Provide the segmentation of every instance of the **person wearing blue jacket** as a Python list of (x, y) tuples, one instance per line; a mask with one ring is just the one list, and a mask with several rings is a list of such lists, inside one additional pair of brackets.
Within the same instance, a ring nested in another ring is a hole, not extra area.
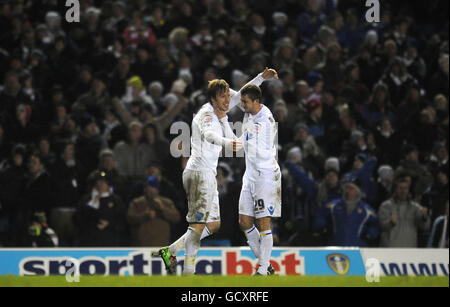
[(380, 234), (380, 230), (378, 218), (374, 209), (362, 200), (362, 193), (359, 185), (360, 181), (357, 177), (349, 178), (343, 184), (344, 193), (342, 197), (332, 201), (319, 209), (315, 218), (313, 227), (315, 231), (320, 233), (327, 232), (330, 236), (328, 242), (328, 246), (348, 246), (363, 247), (372, 246), (376, 241)]
[(351, 178), (358, 178), (360, 182), (361, 186), (361, 190), (363, 193), (363, 199), (371, 205), (375, 203), (377, 194), (377, 184), (372, 175), (377, 165), (377, 160), (374, 158), (368, 158), (366, 154), (360, 153), (355, 156), (355, 158), (352, 171), (344, 175), (344, 177)]
[(323, 182), (317, 182), (311, 179), (306, 172), (292, 162), (287, 162), (284, 167), (286, 167), (298, 186), (300, 186), (305, 193), (308, 199), (313, 201), (317, 207), (325, 204), (332, 200), (341, 196), (341, 188), (339, 184), (339, 176), (338, 171), (334, 168), (330, 168), (326, 169), (326, 173)]

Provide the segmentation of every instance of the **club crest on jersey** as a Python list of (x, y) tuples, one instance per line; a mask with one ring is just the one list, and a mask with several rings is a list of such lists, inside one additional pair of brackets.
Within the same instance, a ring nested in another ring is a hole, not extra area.
[(274, 210), (275, 210), (273, 206), (269, 206), (268, 209), (268, 210), (271, 216), (272, 215), (274, 214)]
[(346, 275), (349, 270), (350, 266), (349, 258), (345, 255), (341, 254), (331, 254), (327, 256), (327, 262), (330, 268), (336, 273), (340, 275)]

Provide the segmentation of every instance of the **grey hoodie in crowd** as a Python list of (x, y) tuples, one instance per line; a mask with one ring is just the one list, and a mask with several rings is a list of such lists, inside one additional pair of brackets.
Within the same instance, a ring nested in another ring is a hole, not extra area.
[[(379, 217), (381, 229), (381, 238), (380, 247), (407, 248), (415, 248), (418, 244), (418, 229), (427, 230), (430, 226), (430, 220), (429, 216), (425, 219), (422, 213), (422, 206), (412, 200), (402, 201), (391, 198), (383, 203), (380, 207), (379, 212)], [(392, 216), (398, 216), (398, 221), (395, 225), (391, 219)]]

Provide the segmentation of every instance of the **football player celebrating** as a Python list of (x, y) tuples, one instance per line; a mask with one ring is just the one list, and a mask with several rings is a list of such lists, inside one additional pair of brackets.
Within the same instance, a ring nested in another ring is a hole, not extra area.
[[(277, 125), (270, 110), (261, 103), (261, 91), (258, 86), (251, 84), (245, 86), (241, 91), (241, 106), (245, 112), (242, 138), (244, 146), (246, 165), (246, 170), (243, 177), (243, 184), (239, 201), (239, 223), (246, 236), (248, 244), (259, 261), (259, 266), (255, 275), (271, 275), (275, 272), (270, 264), (270, 257), (273, 245), (273, 239), (271, 231), (271, 218), (281, 217), (281, 172), (276, 158), (277, 154), (276, 136), (277, 132)], [(253, 224), (256, 218), (258, 228)], [(272, 72), (275, 78), (277, 78), (276, 72)]]
[[(201, 240), (218, 230), (220, 226), (220, 219), (219, 202), (216, 178), (216, 173), (218, 161), (222, 148), (229, 148), (236, 152), (242, 148), (242, 143), (236, 137), (230, 128), (226, 114), (229, 110), (240, 103), (240, 93), (230, 89), (227, 81), (215, 79), (209, 83), (207, 92), (209, 103), (204, 104), (192, 121), (191, 154), (183, 174), (183, 184), (188, 200), (188, 212), (186, 219), (189, 224), (187, 232), (171, 245), (158, 251), (158, 255), (162, 258), (169, 274), (176, 274), (176, 255), (185, 248), (185, 258), (183, 271), (185, 275), (195, 274), (195, 263)], [(247, 84), (261, 85), (264, 80), (272, 78), (272, 70), (267, 69)]]

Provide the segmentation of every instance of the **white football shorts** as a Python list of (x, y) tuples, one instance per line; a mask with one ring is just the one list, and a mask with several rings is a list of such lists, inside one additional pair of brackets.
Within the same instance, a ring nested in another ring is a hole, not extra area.
[(248, 176), (246, 172), (243, 177), (243, 184), (239, 201), (239, 214), (253, 217), (257, 219), (265, 217), (281, 217), (281, 173), (278, 167), (276, 170), (266, 171), (258, 171), (254, 176)]
[(185, 169), (183, 173), (183, 184), (188, 200), (188, 212), (185, 220), (189, 223), (207, 223), (220, 221), (220, 211), (216, 177), (212, 171), (197, 171)]

